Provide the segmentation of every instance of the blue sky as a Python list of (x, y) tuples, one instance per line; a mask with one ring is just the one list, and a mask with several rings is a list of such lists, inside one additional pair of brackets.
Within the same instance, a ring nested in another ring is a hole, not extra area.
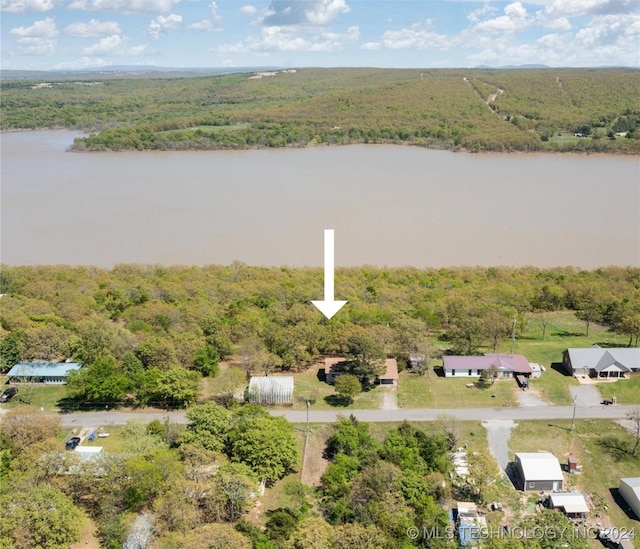
[(596, 66), (609, 65), (640, 66), (640, 0), (543, 0), (521, 1), (453, 0), (224, 0), (210, 1), (190, 0), (1, 0), (1, 68), (6, 69), (76, 69), (114, 65), (153, 65), (165, 67), (332, 66), (422, 67), (459, 67), (543, 64), (551, 66)]

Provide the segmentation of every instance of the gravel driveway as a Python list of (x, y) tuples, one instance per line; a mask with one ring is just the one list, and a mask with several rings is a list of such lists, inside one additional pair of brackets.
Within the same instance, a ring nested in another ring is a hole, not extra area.
[(481, 422), (487, 431), (489, 450), (496, 460), (502, 472), (504, 473), (509, 462), (509, 451), (508, 444), (512, 429), (518, 425), (513, 420), (488, 420)]
[(593, 406), (600, 405), (602, 400), (599, 392), (594, 385), (582, 384), (577, 386), (571, 386), (570, 391), (573, 398), (575, 398), (578, 406)]

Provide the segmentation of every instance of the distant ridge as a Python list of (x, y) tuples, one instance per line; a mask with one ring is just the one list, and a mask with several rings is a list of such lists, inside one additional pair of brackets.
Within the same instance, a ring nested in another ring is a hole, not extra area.
[(126, 78), (147, 77), (151, 75), (160, 77), (167, 76), (199, 76), (281, 70), (280, 67), (265, 66), (255, 67), (220, 67), (206, 68), (192, 67), (188, 68), (168, 67), (162, 67), (150, 65), (110, 65), (110, 66), (74, 69), (32, 70), (0, 69), (0, 78), (13, 80), (20, 79), (82, 78), (111, 77)]

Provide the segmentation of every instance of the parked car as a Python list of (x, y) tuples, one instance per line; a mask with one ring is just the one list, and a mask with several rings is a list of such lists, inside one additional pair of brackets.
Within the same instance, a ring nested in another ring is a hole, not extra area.
[(18, 393), (18, 389), (14, 387), (11, 387), (6, 389), (0, 397), (0, 402), (6, 402), (10, 400), (12, 398)]
[(81, 438), (76, 436), (71, 438), (66, 442), (65, 447), (66, 450), (73, 450), (80, 444), (81, 440)]

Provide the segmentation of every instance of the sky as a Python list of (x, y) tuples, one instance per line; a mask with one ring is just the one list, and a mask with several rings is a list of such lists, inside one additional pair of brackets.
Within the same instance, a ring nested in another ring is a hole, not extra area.
[(141, 0), (0, 0), (1, 15), (0, 68), (37, 70), (98, 68), (113, 65), (149, 65), (180, 68), (255, 67), (346, 67), (435, 68), (543, 64), (553, 67), (640, 66), (640, 0), (543, 0), (521, 1), (455, 0)]

